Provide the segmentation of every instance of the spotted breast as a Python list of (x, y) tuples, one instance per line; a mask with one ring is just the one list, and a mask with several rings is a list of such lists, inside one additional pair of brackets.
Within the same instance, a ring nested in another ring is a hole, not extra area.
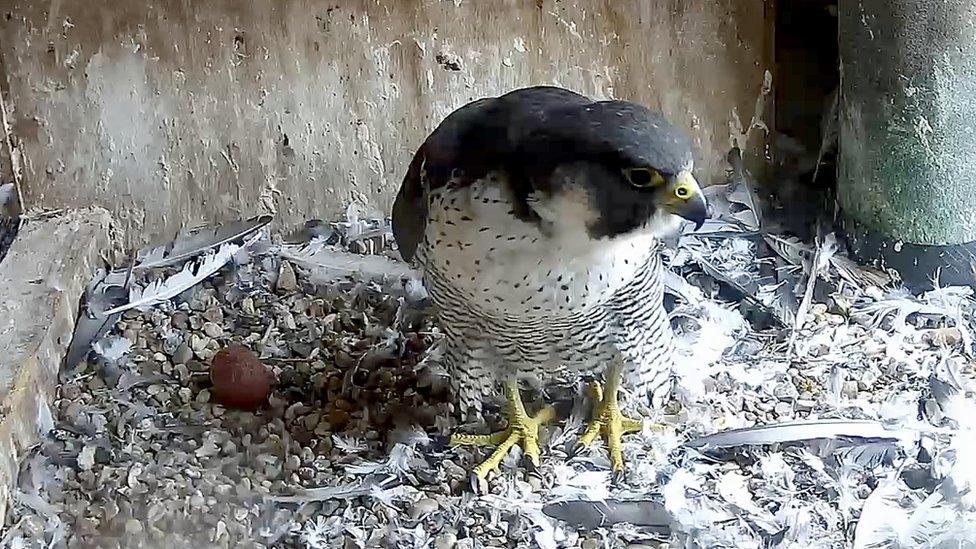
[[(646, 395), (659, 403), (670, 387), (671, 330), (663, 304), (663, 282), (659, 243), (652, 228), (612, 238), (593, 239), (586, 233), (584, 216), (563, 216), (550, 226), (518, 220), (512, 213), (514, 202), (497, 173), (466, 186), (448, 185), (429, 193), (425, 234), (414, 260), (424, 271), (425, 281), (449, 344), (443, 361), (462, 411), (478, 415), (482, 401), (498, 392), (498, 383), (512, 374), (535, 381), (578, 380), (581, 376), (600, 375), (613, 360), (623, 361), (623, 384), (638, 395)], [(571, 205), (562, 204), (559, 211), (572, 211)]]

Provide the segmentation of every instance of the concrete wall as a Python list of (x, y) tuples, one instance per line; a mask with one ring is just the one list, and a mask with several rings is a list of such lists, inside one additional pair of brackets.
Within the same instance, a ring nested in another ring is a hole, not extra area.
[[(13, 110), (13, 128), (25, 154), (24, 179), (27, 205), (57, 207), (100, 205), (112, 210), (132, 243), (169, 236), (181, 226), (272, 211), (287, 225), (337, 214), (353, 198), (387, 212), (413, 150), (445, 114), (470, 100), (530, 84), (560, 84), (597, 97), (631, 98), (662, 109), (695, 136), (701, 180), (708, 182), (721, 178), (731, 137), (751, 121), (767, 64), (765, 0), (279, 0), (229, 1), (0, 0), (0, 60)], [(751, 141), (754, 160), (763, 149), (762, 136)]]

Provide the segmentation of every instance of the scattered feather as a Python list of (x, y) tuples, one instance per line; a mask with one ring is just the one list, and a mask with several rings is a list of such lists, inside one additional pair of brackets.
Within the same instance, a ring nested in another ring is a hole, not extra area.
[(796, 313), (793, 329), (791, 333), (788, 348), (792, 353), (796, 339), (807, 318), (807, 314), (812, 303), (814, 289), (817, 279), (824, 275), (825, 268), (830, 264), (830, 258), (837, 252), (837, 243), (835, 235), (831, 232), (824, 239), (822, 244), (818, 246), (814, 255), (804, 294)]
[(111, 336), (101, 339), (93, 344), (93, 350), (109, 364), (118, 364), (129, 353), (133, 346), (132, 342), (124, 337)]
[(419, 278), (417, 272), (404, 262), (396, 261), (381, 255), (365, 255), (348, 252), (326, 244), (321, 240), (314, 240), (306, 246), (282, 246), (280, 253), (282, 257), (308, 270), (310, 279), (317, 283), (326, 283), (348, 278), (385, 283), (390, 283)]
[[(244, 220), (213, 226), (204, 226), (181, 232), (173, 241), (165, 245), (140, 250), (137, 254), (135, 268), (141, 270), (177, 265), (213, 249), (239, 239), (245, 239), (271, 222), (274, 218), (268, 214)], [(246, 249), (247, 245), (240, 248)]]
[(670, 536), (671, 516), (660, 502), (655, 500), (627, 501), (609, 500), (605, 501), (566, 501), (546, 504), (542, 511), (547, 515), (578, 527), (589, 530), (600, 528), (606, 528), (619, 523), (625, 523), (646, 528), (658, 536)]
[(865, 420), (859, 421), (832, 419), (769, 425), (721, 432), (696, 439), (687, 443), (687, 447), (702, 447), (721, 448), (737, 446), (781, 444), (803, 442), (819, 439), (841, 439), (866, 442), (887, 441), (892, 443), (917, 438), (910, 432), (891, 429), (879, 422)]
[(758, 231), (762, 226), (762, 208), (753, 188), (747, 171), (743, 165), (741, 151), (737, 146), (730, 150), (727, 159), (732, 168), (732, 181), (727, 197), (730, 202), (743, 206), (743, 210), (732, 215), (750, 230)]
[(129, 303), (105, 311), (104, 315), (110, 315), (132, 309), (143, 310), (148, 307), (173, 298), (213, 275), (228, 263), (236, 252), (242, 247), (247, 247), (256, 242), (260, 235), (254, 235), (241, 246), (229, 243), (223, 244), (216, 252), (208, 253), (199, 261), (194, 264), (188, 264), (179, 272), (167, 278), (161, 278), (149, 283), (145, 288), (135, 287), (130, 291)]

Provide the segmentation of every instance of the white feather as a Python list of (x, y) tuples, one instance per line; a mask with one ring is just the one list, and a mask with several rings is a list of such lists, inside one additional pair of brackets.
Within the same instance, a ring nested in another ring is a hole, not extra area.
[(837, 252), (838, 246), (835, 234), (830, 232), (815, 252), (803, 298), (795, 314), (795, 322), (788, 344), (788, 358), (792, 356), (794, 350), (796, 339), (805, 322), (807, 313), (812, 303), (814, 290), (817, 279), (825, 274), (826, 268), (830, 263), (830, 258)]
[(117, 363), (131, 351), (133, 344), (130, 340), (124, 337), (114, 336), (110, 336), (97, 341), (92, 346), (93, 350), (100, 356), (104, 358), (108, 363), (113, 364)]
[[(310, 279), (316, 283), (325, 283), (337, 281), (349, 277), (367, 281), (388, 282), (402, 279), (415, 280), (420, 278), (419, 272), (411, 268), (407, 263), (396, 261), (381, 255), (364, 255), (351, 253), (326, 244), (322, 239), (315, 239), (306, 245), (283, 245), (280, 250), (280, 256), (309, 270)], [(411, 289), (417, 289), (412, 284)]]
[(348, 500), (369, 495), (377, 484), (369, 482), (348, 482), (339, 485), (310, 488), (304, 488), (297, 490), (294, 495), (286, 496), (281, 496), (273, 495), (268, 497), (269, 500), (284, 503), (304, 503), (317, 501), (338, 500)]
[(127, 304), (105, 311), (105, 316), (135, 308), (141, 310), (170, 299), (208, 278), (225, 266), (238, 251), (251, 245), (260, 238), (260, 234), (255, 234), (240, 246), (230, 243), (224, 244), (215, 252), (208, 253), (198, 262), (187, 264), (184, 269), (174, 275), (164, 279), (158, 279), (152, 282), (144, 288), (133, 287), (130, 291), (130, 300)]

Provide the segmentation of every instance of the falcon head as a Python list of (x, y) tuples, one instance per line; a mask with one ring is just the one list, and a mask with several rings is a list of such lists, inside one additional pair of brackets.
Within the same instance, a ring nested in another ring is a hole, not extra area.
[(640, 105), (624, 101), (603, 101), (580, 104), (571, 102), (563, 107), (549, 109), (542, 124), (534, 124), (521, 135), (516, 126), (513, 137), (518, 144), (518, 164), (528, 185), (526, 200), (530, 208), (544, 221), (557, 227), (571, 225), (584, 229), (591, 239), (611, 238), (639, 231), (647, 231), (660, 235), (675, 228), (681, 218), (691, 221), (698, 229), (707, 216), (707, 205), (700, 187), (692, 174), (693, 162), (691, 143), (686, 134), (656, 113)]

